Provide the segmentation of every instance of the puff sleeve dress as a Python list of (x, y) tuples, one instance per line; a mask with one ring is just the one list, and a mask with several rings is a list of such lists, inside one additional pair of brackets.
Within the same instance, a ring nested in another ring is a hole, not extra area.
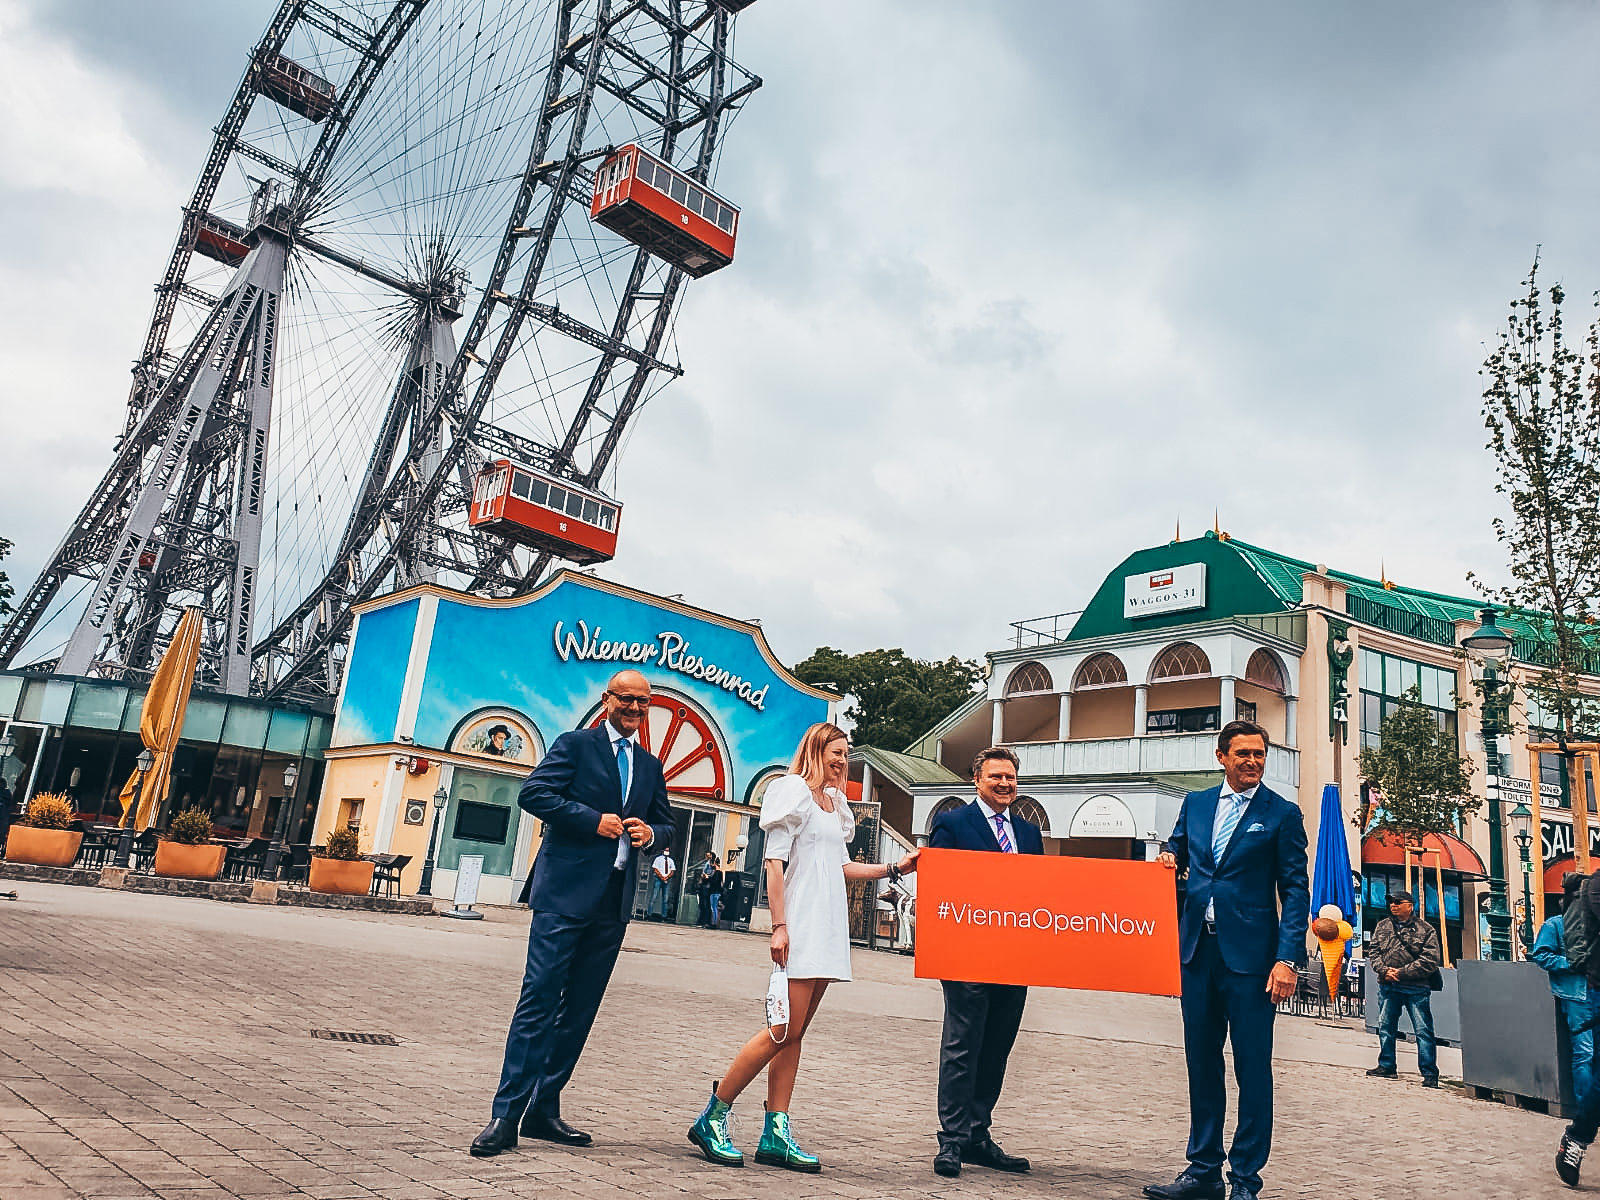
[(788, 975), (795, 979), (851, 980), (848, 904), (842, 864), (849, 862), (849, 844), (854, 832), (854, 819), (846, 798), (836, 789), (828, 789), (836, 811), (829, 813), (819, 806), (804, 778), (790, 774), (773, 781), (763, 796), (760, 823), (766, 834), (764, 858), (784, 860), (784, 909), (789, 941)]

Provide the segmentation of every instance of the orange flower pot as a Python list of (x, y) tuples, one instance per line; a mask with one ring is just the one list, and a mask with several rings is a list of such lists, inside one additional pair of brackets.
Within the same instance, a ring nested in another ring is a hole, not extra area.
[(208, 844), (186, 844), (168, 841), (158, 842), (154, 864), (154, 874), (163, 877), (215, 880), (219, 877), (227, 850), (227, 846)]
[(41, 829), (14, 824), (10, 829), (6, 845), (5, 861), (52, 867), (71, 867), (77, 857), (83, 836), (80, 831)]
[(324, 857), (313, 857), (310, 863), (308, 886), (314, 892), (341, 895), (365, 895), (369, 893), (376, 864), (370, 861), (333, 859)]

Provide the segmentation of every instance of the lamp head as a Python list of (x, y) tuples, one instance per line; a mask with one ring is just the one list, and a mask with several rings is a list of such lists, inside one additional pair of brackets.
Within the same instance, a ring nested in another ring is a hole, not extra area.
[(1519, 802), (1508, 815), (1513, 827), (1516, 831), (1516, 836), (1519, 840), (1525, 836), (1530, 836), (1529, 831), (1531, 822), (1532, 813), (1525, 802)]
[(749, 839), (747, 835), (743, 834), (739, 834), (735, 840), (735, 845), (738, 850), (743, 851), (748, 847)]
[(1502, 663), (1507, 659), (1514, 643), (1513, 638), (1502, 630), (1496, 622), (1496, 613), (1494, 607), (1485, 607), (1479, 611), (1480, 627), (1462, 640), (1462, 647), (1479, 655), (1489, 664)]
[(137, 757), (136, 761), (138, 769), (142, 772), (149, 772), (153, 767), (155, 759), (153, 754), (149, 748), (145, 747)]
[(433, 804), (436, 810), (442, 810), (446, 805), (448, 801), (448, 794), (443, 785), (438, 787), (433, 796)]
[(297, 761), (292, 761), (284, 767), (283, 776), (283, 782), (285, 791), (292, 794), (295, 789), (300, 771)]

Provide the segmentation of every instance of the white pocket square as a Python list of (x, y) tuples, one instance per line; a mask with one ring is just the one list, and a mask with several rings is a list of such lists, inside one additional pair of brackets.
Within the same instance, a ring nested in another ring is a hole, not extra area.
[(1250, 826), (1246, 831), (1247, 833), (1262, 832), (1266, 831), (1264, 825), (1258, 822)]

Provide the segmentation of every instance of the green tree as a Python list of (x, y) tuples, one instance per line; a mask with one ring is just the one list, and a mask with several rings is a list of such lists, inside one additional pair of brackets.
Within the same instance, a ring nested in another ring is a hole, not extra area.
[(977, 662), (951, 657), (938, 662), (911, 658), (900, 649), (879, 649), (852, 655), (824, 646), (794, 668), (794, 674), (803, 681), (855, 699), (844, 715), (856, 724), (853, 737), (856, 744), (900, 752), (972, 695), (983, 674)]
[(1600, 327), (1591, 321), (1581, 350), (1567, 338), (1563, 313), (1565, 294), (1560, 284), (1540, 292), (1537, 256), (1481, 374), (1486, 378), (1482, 414), (1499, 475), (1496, 491), (1507, 499), (1510, 517), (1496, 517), (1494, 531), (1507, 552), (1511, 583), (1495, 589), (1473, 579), (1485, 596), (1505, 607), (1528, 632), (1516, 655), (1544, 669), (1523, 684), (1540, 711), (1539, 722), (1565, 746), (1568, 736), (1596, 725), (1597, 704), (1579, 690), (1579, 674), (1595, 672), (1597, 655), (1593, 627), (1600, 610), (1600, 376), (1591, 368), (1600, 366)]
[(1417, 845), (1425, 834), (1455, 834), (1461, 815), (1475, 809), (1482, 801), (1471, 793), (1471, 762), (1459, 755), (1455, 737), (1443, 729), (1433, 710), (1422, 705), (1418, 686), (1413, 686), (1399, 697), (1397, 705), (1381, 723), (1379, 746), (1362, 748), (1358, 761), (1362, 776), (1383, 795), (1372, 824), (1374, 831), (1396, 835), (1404, 844)]

